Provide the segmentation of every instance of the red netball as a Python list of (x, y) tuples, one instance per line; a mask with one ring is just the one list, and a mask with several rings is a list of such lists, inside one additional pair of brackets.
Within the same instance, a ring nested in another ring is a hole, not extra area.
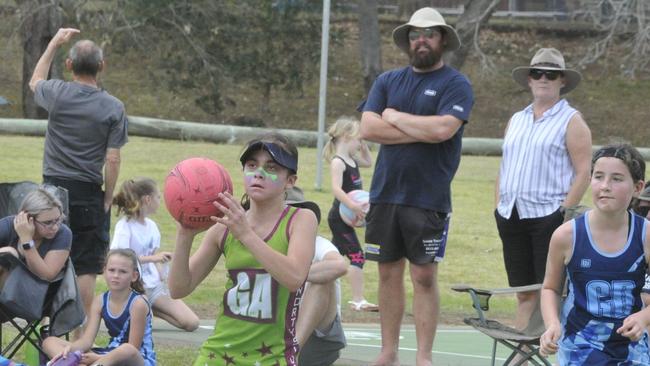
[(210, 227), (214, 223), (209, 216), (222, 216), (221, 212), (212, 203), (218, 199), (218, 193), (228, 192), (232, 195), (233, 189), (232, 180), (224, 167), (215, 161), (205, 158), (191, 158), (179, 162), (171, 171), (165, 180), (164, 191), (164, 198), (167, 209), (172, 216), (185, 227), (203, 229)]

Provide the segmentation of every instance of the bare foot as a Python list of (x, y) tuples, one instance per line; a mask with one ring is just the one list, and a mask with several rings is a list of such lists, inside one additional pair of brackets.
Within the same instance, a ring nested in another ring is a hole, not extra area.
[(416, 356), (416, 366), (431, 366), (433, 365), (432, 361), (430, 357), (422, 357)]
[(396, 354), (388, 354), (380, 353), (380, 354), (377, 358), (371, 365), (374, 366), (399, 366), (400, 364), (399, 360)]

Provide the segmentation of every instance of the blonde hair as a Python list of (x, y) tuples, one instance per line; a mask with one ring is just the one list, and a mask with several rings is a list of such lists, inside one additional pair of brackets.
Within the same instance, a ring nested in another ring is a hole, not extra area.
[(140, 216), (141, 205), (142, 197), (153, 194), (157, 188), (156, 182), (150, 178), (129, 179), (122, 184), (118, 193), (113, 198), (112, 204), (117, 206), (117, 213), (118, 217), (122, 213), (129, 219)]
[(343, 116), (337, 119), (334, 124), (331, 125), (328, 131), (329, 139), (324, 147), (323, 154), (324, 158), (329, 162), (335, 154), (336, 150), (336, 144), (343, 138), (356, 138), (359, 134), (359, 121), (352, 117)]
[(44, 211), (54, 208), (58, 208), (62, 215), (63, 213), (62, 202), (49, 190), (55, 189), (54, 187), (40, 186), (37, 189), (27, 194), (21, 204), (19, 211), (24, 211), (30, 215), (35, 216)]

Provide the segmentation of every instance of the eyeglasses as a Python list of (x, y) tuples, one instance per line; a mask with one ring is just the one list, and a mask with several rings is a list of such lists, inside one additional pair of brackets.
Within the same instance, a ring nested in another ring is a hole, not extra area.
[(56, 219), (43, 221), (40, 221), (35, 218), (34, 219), (35, 222), (41, 225), (46, 228), (50, 229), (62, 223), (64, 219), (64, 218), (63, 214)]
[(424, 28), (422, 29), (413, 29), (409, 32), (408, 36), (410, 41), (415, 41), (419, 39), (421, 35), (422, 36), (429, 39), (434, 38), (434, 36), (439, 36), (442, 34), (441, 33), (438, 29), (434, 28)]
[(530, 68), (529, 75), (530, 77), (535, 80), (540, 80), (543, 75), (545, 75), (548, 80), (552, 81), (556, 80), (559, 76), (563, 76), (563, 72), (556, 70), (531, 69)]

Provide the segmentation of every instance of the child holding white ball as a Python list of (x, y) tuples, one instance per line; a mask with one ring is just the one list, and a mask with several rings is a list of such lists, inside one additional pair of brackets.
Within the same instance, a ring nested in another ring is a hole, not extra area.
[(367, 145), (359, 138), (359, 121), (344, 117), (338, 119), (328, 130), (329, 140), (325, 146), (325, 159), (330, 161), (331, 187), (335, 198), (328, 215), (328, 223), (333, 236), (332, 241), (340, 252), (350, 260), (348, 275), (352, 292), (352, 299), (349, 303), (354, 311), (378, 311), (378, 306), (367, 301), (364, 297), (363, 267), (365, 262), (365, 257), (354, 228), (345, 223), (342, 219), (338, 209), (341, 203), (351, 209), (356, 215), (356, 220), (364, 220), (369, 205), (360, 204), (349, 198), (347, 193), (356, 190), (362, 190), (362, 179), (358, 167), (371, 167), (372, 159)]

